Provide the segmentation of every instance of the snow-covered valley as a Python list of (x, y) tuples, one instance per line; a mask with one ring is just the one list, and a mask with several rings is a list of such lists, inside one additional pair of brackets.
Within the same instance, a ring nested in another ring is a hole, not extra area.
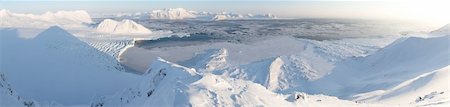
[[(292, 106), (325, 107), (334, 106), (376, 107), (443, 106), (450, 106), (450, 85), (448, 81), (450, 73), (450, 35), (449, 24), (439, 27), (408, 26), (413, 24), (395, 24), (384, 22), (342, 20), (280, 19), (274, 20), (275, 16), (269, 14), (265, 15), (214, 13), (189, 11), (181, 8), (158, 10), (137, 14), (110, 16), (94, 21), (86, 11), (69, 11), (49, 12), (41, 15), (16, 13), (6, 10), (0, 11), (0, 102), (0, 107), (59, 107), (63, 106), (104, 107), (193, 106), (197, 107), (218, 106), (279, 106), (288, 107)], [(392, 31), (378, 33), (387, 29)]]

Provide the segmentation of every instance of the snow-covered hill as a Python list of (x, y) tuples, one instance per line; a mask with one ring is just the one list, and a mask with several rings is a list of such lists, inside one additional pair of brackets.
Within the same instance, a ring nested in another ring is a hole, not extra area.
[(133, 86), (137, 79), (134, 75), (123, 71), (123, 67), (119, 64), (115, 58), (98, 50), (75, 37), (60, 27), (54, 26), (38, 34), (35, 38), (29, 39), (23, 39), (18, 37), (17, 30), (13, 29), (2, 29), (1, 42), (1, 71), (8, 76), (10, 83), (21, 96), (34, 99), (40, 102), (57, 102), (66, 105), (88, 104), (94, 96), (98, 96), (109, 95), (124, 89), (124, 88)]
[(81, 10), (73, 11), (65, 11), (49, 12), (39, 15), (32, 14), (14, 13), (8, 10), (4, 9), (0, 10), (0, 22), (0, 27), (4, 28), (5, 27), (9, 27), (30, 28), (45, 28), (56, 25), (66, 27), (87, 27), (83, 24), (87, 24), (92, 23), (92, 21), (90, 15), (85, 11)]
[(110, 19), (104, 19), (96, 28), (96, 30), (100, 32), (118, 34), (147, 34), (152, 33), (151, 30), (150, 30), (139, 24), (131, 20), (125, 19), (120, 22)]

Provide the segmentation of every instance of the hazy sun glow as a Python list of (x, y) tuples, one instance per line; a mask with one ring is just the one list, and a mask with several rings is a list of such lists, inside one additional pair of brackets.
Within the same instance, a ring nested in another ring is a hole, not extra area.
[(388, 13), (389, 13), (388, 16), (396, 19), (415, 20), (416, 20), (433, 23), (449, 23), (450, 21), (450, 1), (397, 1), (393, 2), (389, 2), (383, 4), (386, 4), (380, 8), (383, 12)]

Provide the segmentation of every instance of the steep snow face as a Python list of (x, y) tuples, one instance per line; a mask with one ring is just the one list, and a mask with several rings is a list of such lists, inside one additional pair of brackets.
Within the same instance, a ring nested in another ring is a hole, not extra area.
[(191, 67), (199, 70), (199, 72), (211, 72), (215, 70), (220, 70), (225, 68), (228, 67), (227, 59), (228, 53), (227, 49), (223, 48), (221, 49), (214, 49), (206, 50), (206, 51), (202, 53), (197, 53), (192, 59), (185, 61), (179, 63), (181, 63), (186, 66), (189, 67)]
[(153, 10), (150, 14), (150, 19), (180, 19), (195, 18), (196, 16), (189, 11), (185, 10), (187, 9), (179, 8), (168, 8), (170, 9), (157, 10)]
[[(231, 67), (225, 70), (222, 74), (223, 75), (246, 80), (249, 80), (262, 85), (266, 87), (268, 90), (279, 93), (291, 93), (297, 91), (304, 91), (309, 89), (304, 85), (310, 81), (318, 79), (324, 75), (326, 75), (333, 67), (331, 63), (320, 57), (315, 56), (295, 55), (289, 56), (282, 56), (263, 60), (244, 65), (239, 66), (235, 68)], [(323, 65), (320, 68), (319, 65)]]
[(9, 30), (10, 33), (2, 33), (1, 46), (2, 51), (1, 60), (1, 65), (0, 69), (8, 76), (18, 93), (25, 97), (34, 99), (40, 102), (50, 102), (54, 101), (66, 105), (88, 104), (94, 96), (102, 96), (112, 94), (126, 87), (131, 87), (138, 80), (135, 76), (131, 74), (123, 72), (123, 67), (112, 57), (100, 51), (81, 41), (66, 31), (57, 26), (53, 26), (44, 31), (34, 38), (26, 40), (17, 37), (17, 32), (14, 33), (14, 30)]
[(385, 90), (377, 90), (372, 92), (355, 95), (355, 100), (360, 101), (380, 101), (384, 103), (398, 104), (399, 103), (417, 103), (418, 105), (433, 104), (450, 104), (449, 97), (450, 87), (448, 87), (448, 81), (450, 74), (450, 66), (447, 67), (429, 72), (423, 74), (413, 78), (405, 81), (389, 89)]
[(36, 102), (32, 101), (30, 101), (24, 100), (27, 98), (21, 97), (18, 94), (11, 85), (8, 81), (7, 77), (6, 76), (4, 73), (0, 72), (0, 105), (4, 106), (13, 107), (26, 107), (27, 105), (31, 105), (36, 106)]
[[(449, 42), (450, 36), (443, 36), (445, 37), (423, 38), (412, 37), (405, 39), (401, 39), (369, 56), (351, 59), (336, 65), (331, 74), (323, 78), (313, 82), (311, 87), (321, 91), (321, 93), (325, 93), (351, 99), (351, 96), (359, 93), (365, 93), (372, 92), (368, 95), (375, 95), (368, 98), (367, 96), (361, 97), (365, 95), (357, 95), (353, 97), (359, 100), (381, 100), (390, 98), (394, 98), (409, 89), (430, 88), (429, 90), (434, 90), (438, 91), (443, 89), (431, 87), (423, 87), (423, 84), (434, 84), (434, 82), (439, 83), (439, 81), (428, 81), (424, 80), (425, 82), (414, 85), (400, 85), (403, 84), (409, 84), (408, 81), (414, 81), (420, 78), (425, 77), (434, 71), (450, 65), (450, 59)], [(399, 90), (386, 96), (383, 96), (391, 91), (388, 90)], [(412, 88), (401, 88), (406, 86)], [(352, 74), (352, 76), (348, 76), (348, 74)]]
[(29, 14), (15, 13), (11, 12), (8, 10), (3, 9), (1, 10), (0, 11), (0, 19), (2, 19), (0, 23), (0, 27), (9, 27), (30, 28), (46, 28), (52, 26), (57, 25), (65, 27), (85, 27), (87, 26), (83, 24), (93, 23), (90, 16), (87, 12), (82, 10), (72, 11), (65, 11), (49, 12), (39, 15)]
[(125, 19), (120, 22), (115, 21), (111, 19), (105, 19), (96, 27), (97, 31), (105, 33), (122, 34), (147, 34), (152, 33), (150, 30), (139, 24), (131, 20)]
[(180, 91), (184, 89), (185, 85), (189, 83), (197, 80), (202, 77), (197, 73), (195, 69), (189, 68), (176, 64), (167, 61), (160, 58), (156, 59), (158, 60), (153, 61), (149, 68), (147, 73), (143, 75), (143, 78), (139, 86), (135, 88), (131, 88), (113, 96), (110, 98), (93, 102), (93, 105), (101, 104), (105, 104), (107, 106), (118, 106), (120, 105), (133, 107), (148, 106), (173, 106), (179, 102), (181, 102), (179, 97), (183, 97)]

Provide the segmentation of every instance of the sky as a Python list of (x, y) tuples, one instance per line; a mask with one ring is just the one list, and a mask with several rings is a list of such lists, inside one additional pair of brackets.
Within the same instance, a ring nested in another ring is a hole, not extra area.
[(157, 9), (170, 8), (183, 8), (196, 11), (223, 12), (222, 11), (241, 13), (245, 14), (250, 13), (256, 14), (271, 13), (282, 18), (342, 18), (365, 19), (382, 19), (405, 20), (412, 20), (439, 23), (450, 23), (450, 16), (449, 12), (450, 8), (450, 0), (285, 0), (281, 1), (277, 0), (130, 0), (57, 0), (0, 0), (0, 9), (7, 9), (14, 12), (29, 13), (43, 13), (48, 11), (67, 10), (86, 10), (91, 14), (107, 13), (108, 14), (130, 12), (144, 12)]

